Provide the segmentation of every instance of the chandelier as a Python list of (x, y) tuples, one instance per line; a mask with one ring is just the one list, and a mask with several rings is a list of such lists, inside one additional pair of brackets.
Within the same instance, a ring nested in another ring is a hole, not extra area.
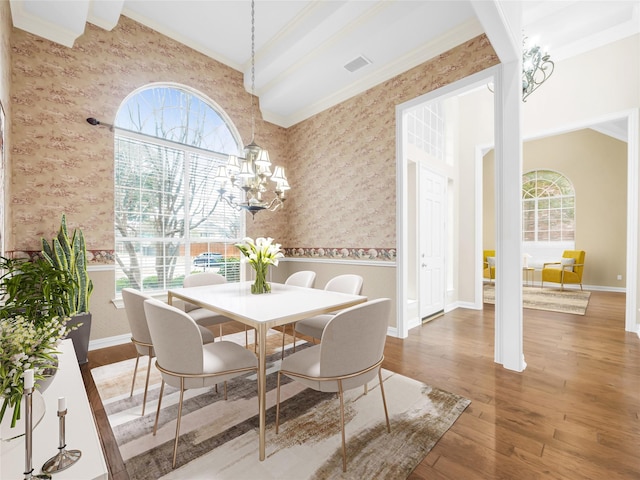
[[(228, 205), (237, 210), (245, 210), (254, 216), (258, 212), (264, 210), (274, 211), (283, 205), (285, 199), (284, 194), (290, 187), (286, 178), (283, 167), (275, 166), (272, 173), (268, 151), (257, 145), (254, 140), (255, 124), (255, 2), (252, 0), (251, 5), (251, 119), (252, 139), (250, 143), (244, 147), (243, 156), (229, 155), (227, 165), (219, 167), (215, 180), (220, 186), (217, 191), (219, 195), (216, 205), (220, 200), (225, 201)], [(269, 182), (273, 183), (271, 191)]]
[(542, 49), (533, 42), (528, 48), (526, 44), (527, 38), (525, 37), (523, 41), (524, 50), (523, 57), (523, 79), (522, 81), (523, 101), (551, 76), (554, 70), (554, 64), (550, 59), (550, 55), (546, 52), (543, 53)]

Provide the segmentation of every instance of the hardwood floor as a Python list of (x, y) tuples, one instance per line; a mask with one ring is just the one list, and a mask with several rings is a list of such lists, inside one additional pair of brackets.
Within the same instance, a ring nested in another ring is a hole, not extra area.
[[(493, 305), (486, 305), (483, 311), (458, 309), (413, 330), (407, 339), (388, 338), (385, 350), (385, 368), (467, 397), (473, 402), (409, 477), (413, 480), (466, 479), (581, 479), (640, 479), (640, 340), (636, 334), (624, 332), (625, 294), (593, 291), (585, 317), (524, 309), (524, 349), (527, 368), (521, 373), (509, 371), (494, 363)], [(88, 365), (81, 368), (99, 429), (112, 479), (123, 480), (128, 478), (89, 371), (93, 367), (135, 356), (132, 345), (126, 345), (90, 352)]]

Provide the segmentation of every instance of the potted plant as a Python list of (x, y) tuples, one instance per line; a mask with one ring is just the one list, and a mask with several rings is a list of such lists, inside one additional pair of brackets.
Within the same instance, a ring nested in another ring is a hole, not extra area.
[(68, 236), (66, 217), (63, 213), (58, 234), (52, 241), (50, 246), (46, 239), (42, 238), (42, 254), (45, 260), (58, 270), (66, 273), (73, 281), (73, 290), (66, 294), (62, 303), (65, 315), (71, 317), (70, 325), (78, 325), (77, 329), (72, 330), (69, 336), (73, 342), (75, 351), (79, 364), (85, 364), (88, 360), (87, 355), (88, 351), (91, 327), (91, 314), (89, 310), (89, 300), (93, 289), (93, 285), (87, 271), (87, 263), (86, 246), (84, 236), (80, 229), (75, 229), (71, 238)]
[(14, 409), (10, 421), (13, 428), (20, 417), (21, 400), (23, 395), (23, 374), (26, 369), (33, 368), (38, 387), (43, 388), (41, 381), (45, 379), (45, 370), (54, 368), (59, 341), (66, 336), (71, 328), (68, 324), (69, 318), (64, 315), (62, 300), (73, 288), (73, 280), (69, 278), (66, 272), (61, 272), (42, 259), (31, 262), (21, 259), (16, 260), (0, 257), (0, 295), (3, 299), (4, 303), (0, 309), (0, 394), (1, 398), (0, 421), (4, 418), (7, 409)]

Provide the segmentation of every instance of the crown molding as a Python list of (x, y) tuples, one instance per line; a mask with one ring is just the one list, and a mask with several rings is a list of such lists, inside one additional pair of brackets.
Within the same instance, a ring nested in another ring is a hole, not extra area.
[(440, 54), (458, 46), (467, 41), (484, 33), (481, 25), (476, 19), (472, 19), (451, 30), (437, 39), (422, 46), (405, 55), (400, 57), (394, 62), (351, 84), (347, 87), (335, 92), (321, 100), (301, 109), (289, 116), (283, 117), (265, 108), (260, 109), (265, 120), (285, 128), (290, 127), (369, 89), (417, 66)]
[(126, 7), (121, 11), (123, 15), (157, 32), (198, 52), (230, 67), (238, 71), (242, 71), (242, 65), (217, 52), (206, 47), (200, 43), (181, 35), (176, 31), (130, 9)]

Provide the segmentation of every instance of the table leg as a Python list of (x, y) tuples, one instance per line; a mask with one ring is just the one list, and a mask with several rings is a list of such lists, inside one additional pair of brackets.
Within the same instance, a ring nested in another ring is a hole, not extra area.
[(256, 332), (258, 344), (258, 372), (257, 379), (258, 385), (259, 419), (259, 460), (262, 461), (265, 459), (265, 446), (266, 424), (266, 338), (267, 328), (262, 324), (257, 328)]

